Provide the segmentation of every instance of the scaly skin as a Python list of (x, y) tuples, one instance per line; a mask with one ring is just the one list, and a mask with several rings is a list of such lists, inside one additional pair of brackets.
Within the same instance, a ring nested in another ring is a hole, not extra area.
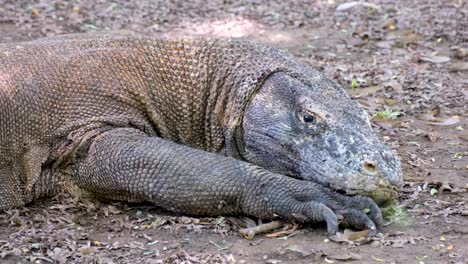
[[(56, 193), (71, 183), (105, 198), (130, 201), (150, 201), (169, 210), (189, 214), (205, 215), (244, 214), (264, 218), (280, 217), (302, 221), (327, 221), (329, 234), (333, 234), (338, 229), (337, 212), (352, 226), (375, 230), (383, 224), (380, 210), (372, 199), (360, 196), (346, 196), (333, 191), (330, 187), (354, 194), (360, 193), (387, 200), (396, 197), (395, 189), (401, 182), (400, 162), (378, 141), (368, 125), (363, 110), (348, 98), (341, 88), (317, 72), (298, 62), (284, 52), (252, 42), (222, 39), (165, 39), (79, 34), (14, 44), (0, 45), (0, 204), (0, 210), (19, 206)], [(312, 121), (304, 118), (304, 111), (312, 115)], [(363, 209), (370, 209), (370, 214), (364, 214)]]

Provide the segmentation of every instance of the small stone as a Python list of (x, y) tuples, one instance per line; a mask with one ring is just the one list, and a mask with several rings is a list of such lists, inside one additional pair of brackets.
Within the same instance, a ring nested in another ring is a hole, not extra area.
[(392, 245), (392, 247), (397, 248), (403, 248), (404, 246), (404, 242), (400, 241), (395, 241)]
[(379, 241), (374, 241), (370, 244), (371, 246), (372, 247), (377, 248), (382, 247), (382, 243)]
[(266, 263), (271, 264), (277, 264), (283, 262), (280, 260), (274, 259), (270, 259), (266, 261)]

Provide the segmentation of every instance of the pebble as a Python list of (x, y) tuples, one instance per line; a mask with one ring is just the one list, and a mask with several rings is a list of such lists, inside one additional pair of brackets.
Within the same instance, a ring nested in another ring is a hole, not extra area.
[(370, 247), (379, 248), (377, 247), (382, 247), (382, 242), (380, 241), (373, 241), (370, 245), (372, 246)]

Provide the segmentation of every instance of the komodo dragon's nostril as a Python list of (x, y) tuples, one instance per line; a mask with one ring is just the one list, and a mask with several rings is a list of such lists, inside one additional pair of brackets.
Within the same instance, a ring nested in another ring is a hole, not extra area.
[(373, 175), (377, 174), (377, 169), (376, 167), (372, 161), (366, 160), (363, 164), (363, 171), (367, 174)]

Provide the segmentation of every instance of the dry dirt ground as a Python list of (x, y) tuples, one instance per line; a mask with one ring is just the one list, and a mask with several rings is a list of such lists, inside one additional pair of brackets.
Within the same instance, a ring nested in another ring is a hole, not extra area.
[(267, 1), (168, 1), (36, 0), (0, 0), (0, 42), (20, 41), (64, 33), (102, 31), (151, 35), (174, 34), (211, 35), (255, 39), (290, 51), (303, 61), (323, 71), (338, 82), (374, 116), (372, 122), (382, 139), (401, 156), (403, 165), (405, 184), (401, 193), (401, 206), (390, 213), (384, 236), (367, 241), (328, 241), (323, 225), (304, 226), (288, 235), (274, 238), (259, 235), (248, 241), (238, 233), (243, 218), (199, 218), (174, 215), (147, 204), (130, 204), (99, 201), (78, 193), (64, 194), (47, 201), (34, 203), (26, 208), (0, 213), (0, 263), (288, 263), (340, 263), (346, 260), (355, 263), (468, 263), (468, 5), (467, 1), (394, 1), (378, 0), (361, 3), (328, 0), (290, 1), (283, 0)]

